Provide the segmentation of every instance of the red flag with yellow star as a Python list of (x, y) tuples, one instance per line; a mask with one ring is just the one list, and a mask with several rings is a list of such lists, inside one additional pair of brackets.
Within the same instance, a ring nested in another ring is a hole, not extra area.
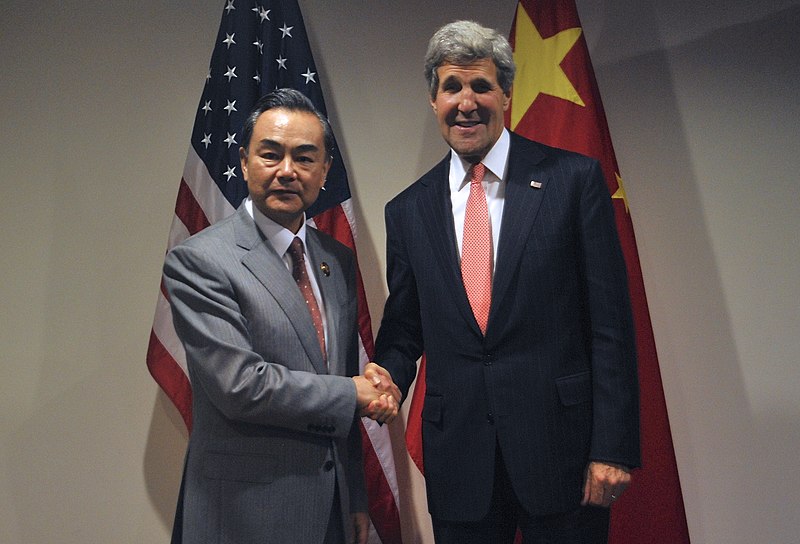
[(574, 0), (519, 0), (510, 36), (517, 72), (513, 88), (511, 106), (506, 115), (506, 126), (519, 134), (534, 140), (587, 155), (600, 161), (615, 207), (617, 227), (627, 266), (631, 299), (635, 323), (641, 400), (642, 469), (634, 471), (632, 484), (612, 509), (610, 544), (689, 544), (688, 530), (654, 340), (631, 218), (604, 111)]

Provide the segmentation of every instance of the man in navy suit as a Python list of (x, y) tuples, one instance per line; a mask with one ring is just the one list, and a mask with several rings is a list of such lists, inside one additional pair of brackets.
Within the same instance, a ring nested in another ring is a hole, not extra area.
[[(461, 21), (441, 27), (431, 40), (425, 62), (431, 105), (451, 153), (386, 206), (388, 297), (377, 342), (376, 361), (388, 370), (405, 397), (416, 373), (416, 361), (424, 351), (427, 367), (422, 433), (428, 503), (437, 543), (511, 543), (519, 526), (527, 543), (606, 543), (610, 506), (630, 483), (630, 470), (639, 465), (638, 393), (634, 333), (624, 264), (610, 199), (598, 161), (531, 141), (503, 129), (503, 114), (508, 107), (515, 68), (510, 45), (501, 35), (474, 23)], [(475, 296), (470, 286), (481, 265), (474, 258), (475, 210), (483, 208), (483, 248), (488, 249), (485, 289)], [(472, 175), (481, 170), (475, 190), (477, 209), (471, 204)]]

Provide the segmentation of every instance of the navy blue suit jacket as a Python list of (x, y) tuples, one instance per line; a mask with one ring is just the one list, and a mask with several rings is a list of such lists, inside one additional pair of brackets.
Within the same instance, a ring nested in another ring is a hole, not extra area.
[(376, 362), (388, 369), (405, 396), (416, 374), (416, 361), (424, 351), (427, 363), (426, 393), (423, 414), (423, 448), (429, 509), (434, 518), (459, 521), (477, 520), (485, 515), (491, 498), (496, 444), (500, 446), (515, 491), (525, 509), (534, 516), (577, 509), (581, 499), (584, 473), (588, 460), (600, 460), (635, 467), (639, 465), (638, 388), (633, 324), (628, 292), (626, 270), (616, 230), (612, 204), (599, 164), (594, 159), (535, 143), (512, 133), (503, 216), (493, 283), (491, 310), (485, 338), (473, 315), (462, 282), (448, 186), (449, 156), (386, 205), (388, 299), (376, 344)]

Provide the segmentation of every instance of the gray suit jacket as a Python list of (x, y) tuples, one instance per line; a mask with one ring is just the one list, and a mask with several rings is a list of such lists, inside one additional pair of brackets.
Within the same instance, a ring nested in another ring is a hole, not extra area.
[[(367, 510), (361, 454), (361, 440), (356, 411), (356, 388), (349, 377), (358, 373), (357, 306), (354, 257), (346, 247), (312, 228), (307, 229), (306, 245), (325, 304), (328, 332), (328, 372), (322, 357), (310, 314), (289, 270), (242, 205), (236, 213), (176, 246), (165, 259), (164, 279), (172, 307), (175, 328), (185, 348), (193, 395), (193, 423), (181, 489), (182, 509), (176, 517), (186, 543), (323, 542), (337, 484), (344, 521), (350, 513)], [(321, 263), (328, 264), (329, 275), (321, 273)], [(346, 522), (346, 535), (352, 528)]]

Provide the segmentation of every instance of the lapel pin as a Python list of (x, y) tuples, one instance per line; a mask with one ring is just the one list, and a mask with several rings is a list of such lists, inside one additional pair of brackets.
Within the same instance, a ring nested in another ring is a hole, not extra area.
[(322, 272), (326, 277), (330, 276), (330, 269), (329, 265), (325, 262), (320, 263), (320, 269)]
[(530, 187), (534, 188), (535, 189), (539, 189), (542, 187), (542, 183), (534, 180), (530, 182)]

